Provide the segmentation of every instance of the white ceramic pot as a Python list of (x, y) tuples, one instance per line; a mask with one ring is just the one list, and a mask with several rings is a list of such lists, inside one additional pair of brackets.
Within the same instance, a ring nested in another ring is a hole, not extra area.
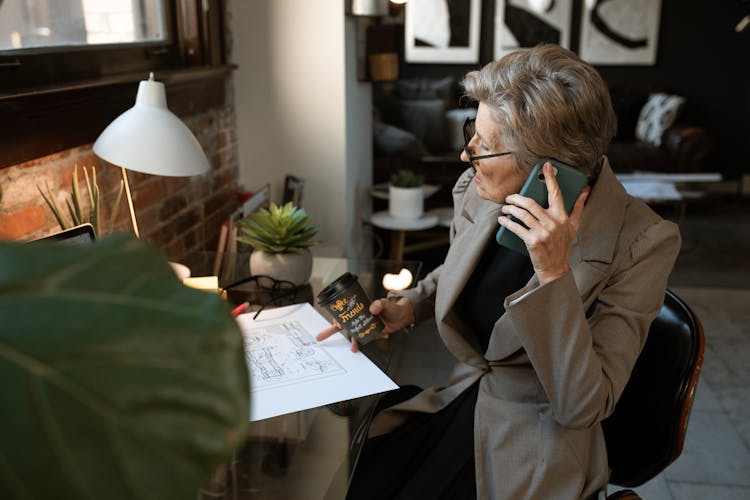
[(262, 275), (269, 276), (277, 280), (282, 280), (289, 281), (298, 286), (308, 283), (312, 272), (312, 254), (308, 249), (300, 253), (286, 253), (272, 254), (264, 252), (260, 250), (254, 250), (251, 254), (249, 260), (250, 270), (253, 275)]
[(423, 213), (424, 199), (424, 191), (422, 186), (410, 188), (406, 188), (389, 185), (389, 212), (391, 216), (399, 218), (417, 219), (421, 217)]

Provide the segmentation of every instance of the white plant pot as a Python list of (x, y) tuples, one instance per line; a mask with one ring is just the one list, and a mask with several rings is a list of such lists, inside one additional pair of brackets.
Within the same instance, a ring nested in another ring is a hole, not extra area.
[(254, 250), (251, 254), (249, 260), (250, 270), (253, 275), (262, 275), (269, 276), (277, 280), (289, 281), (298, 286), (308, 283), (312, 272), (312, 253), (307, 249), (300, 253), (286, 253), (272, 254), (264, 252), (260, 250)]
[(389, 214), (394, 217), (412, 219), (417, 219), (421, 217), (423, 213), (424, 199), (424, 192), (423, 187), (405, 188), (389, 185)]

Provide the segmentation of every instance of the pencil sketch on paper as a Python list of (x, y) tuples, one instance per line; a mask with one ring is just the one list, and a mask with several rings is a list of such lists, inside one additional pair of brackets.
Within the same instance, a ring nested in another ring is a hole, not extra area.
[(317, 343), (313, 336), (298, 321), (290, 321), (252, 328), (244, 331), (246, 354), (251, 380), (251, 391), (255, 392), (270, 388), (334, 376), (346, 374), (346, 370)]

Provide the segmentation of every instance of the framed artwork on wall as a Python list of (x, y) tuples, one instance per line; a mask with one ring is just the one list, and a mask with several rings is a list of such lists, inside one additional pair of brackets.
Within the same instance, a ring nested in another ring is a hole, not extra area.
[(495, 0), (495, 13), (494, 46), (493, 56), (495, 60), (516, 49), (524, 47), (532, 47), (542, 42), (555, 43), (566, 48), (570, 48), (570, 33), (572, 6), (572, 0)]
[(661, 0), (585, 0), (581, 20), (580, 57), (589, 63), (603, 65), (653, 65), (656, 61), (661, 5)]
[(405, 62), (410, 63), (441, 63), (476, 64), (479, 58), (479, 40), (481, 0), (410, 0), (406, 3), (405, 16)]

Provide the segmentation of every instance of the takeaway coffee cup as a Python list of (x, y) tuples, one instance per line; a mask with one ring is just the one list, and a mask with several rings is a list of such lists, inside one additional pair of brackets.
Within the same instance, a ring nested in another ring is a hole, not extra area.
[(318, 303), (326, 309), (351, 338), (355, 339), (358, 344), (363, 345), (375, 340), (384, 327), (380, 319), (369, 312), (370, 300), (363, 290), (359, 283), (356, 275), (346, 272), (322, 290), (317, 297)]

